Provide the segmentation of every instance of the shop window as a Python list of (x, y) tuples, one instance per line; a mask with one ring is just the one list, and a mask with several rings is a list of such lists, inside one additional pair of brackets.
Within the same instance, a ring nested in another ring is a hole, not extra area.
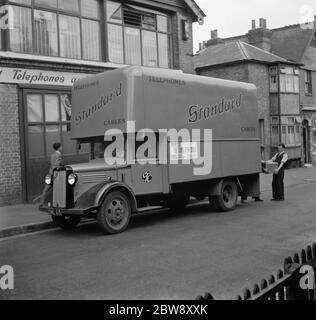
[(99, 17), (99, 8), (98, 3), (97, 1), (85, 0), (81, 0), (81, 8), (82, 16), (91, 18), (98, 19)]
[(307, 70), (305, 70), (305, 93), (308, 94), (312, 94), (312, 76), (311, 71)]
[(45, 132), (46, 148), (46, 155), (49, 156), (53, 151), (52, 145), (56, 142), (59, 142), (63, 140), (61, 140), (60, 129), (60, 125), (56, 125), (46, 124)]
[(158, 44), (159, 62), (159, 66), (163, 68), (168, 68), (170, 65), (170, 57), (168, 53), (170, 52), (168, 37), (166, 34), (158, 34)]
[(168, 29), (168, 21), (166, 16), (157, 15), (157, 30), (159, 31), (166, 32), (170, 31)]
[(62, 94), (61, 96), (60, 94), (61, 110), (61, 119), (63, 122), (68, 121), (68, 123), (71, 119), (71, 95), (69, 94)]
[(58, 3), (58, 8), (63, 10), (72, 12), (77, 13), (79, 12), (79, 4), (78, 0), (70, 0), (64, 1), (66, 0), (61, 1), (59, 0)]
[(109, 54), (109, 59), (111, 62), (124, 64), (124, 58), (123, 53), (124, 55), (123, 46), (123, 38), (122, 27), (113, 24), (109, 24), (108, 27), (108, 34)]
[(80, 27), (78, 18), (64, 15), (60, 15), (59, 20), (59, 27), (60, 49), (60, 54), (62, 57), (77, 58), (81, 58), (80, 49), (80, 35), (79, 31)]
[(48, 12), (40, 10), (34, 10), (34, 53), (44, 55), (57, 56), (58, 54), (57, 26), (57, 17), (55, 13)]
[(55, 93), (44, 92), (40, 93), (30, 93), (26, 94), (26, 99), (28, 134), (28, 138), (29, 156), (32, 158), (49, 156), (53, 152), (52, 145), (55, 142), (61, 142), (63, 146), (63, 154), (67, 155), (68, 154), (85, 153), (90, 152), (90, 147), (88, 144), (84, 144), (79, 148), (76, 140), (71, 139), (70, 131), (71, 127), (71, 95), (68, 93)]
[[(58, 1), (54, 0), (14, 1), (9, 0), (9, 3), (13, 3), (12, 8), (12, 15), (14, 28), (9, 30), (9, 38), (10, 50), (25, 53), (33, 53), (41, 55), (54, 56), (101, 61), (100, 13), (100, 0), (76, 0)], [(22, 3), (24, 6), (17, 6)]]
[[(41, 6), (44, 7), (57, 8), (57, 0), (34, 0), (35, 5)], [(31, 0), (30, 1), (31, 3)]]
[[(27, 5), (31, 5), (31, 1), (33, 0), (11, 0), (11, 2), (19, 4)], [(39, 0), (35, 0), (37, 1)]]
[(31, 158), (42, 157), (45, 155), (44, 142), (44, 126), (42, 125), (36, 125), (32, 124), (28, 126), (28, 141), (29, 141), (28, 145), (29, 157)]
[(135, 28), (130, 28), (126, 27), (124, 36), (125, 38), (125, 60), (127, 64), (140, 65), (141, 65), (141, 51), (140, 34), (140, 30)]
[(44, 96), (45, 102), (45, 121), (48, 122), (58, 122), (60, 121), (59, 102), (58, 95), (46, 95)]
[(144, 30), (142, 31), (143, 51), (143, 64), (144, 66), (157, 67), (158, 63), (157, 58), (157, 46), (156, 33), (154, 32)]
[(101, 54), (100, 40), (100, 36), (99, 23), (98, 22), (85, 19), (82, 19), (82, 29), (83, 51), (83, 58), (89, 60), (100, 60)]
[(42, 99), (41, 95), (34, 94), (27, 96), (27, 108), (28, 122), (30, 123), (39, 122), (43, 122), (43, 116), (42, 103)]
[(122, 23), (122, 6), (120, 3), (116, 3), (111, 1), (107, 1), (107, 21), (110, 22), (118, 23)]
[(111, 1), (107, 1), (108, 56), (110, 62), (132, 64), (156, 67), (171, 68), (171, 48), (170, 43), (171, 39), (170, 24), (170, 17), (157, 12)]
[(10, 46), (11, 50), (19, 52), (23, 52), (30, 53), (32, 52), (32, 24), (31, 13), (32, 15), (31, 9), (22, 7), (12, 6), (12, 17), (13, 29), (9, 28)]

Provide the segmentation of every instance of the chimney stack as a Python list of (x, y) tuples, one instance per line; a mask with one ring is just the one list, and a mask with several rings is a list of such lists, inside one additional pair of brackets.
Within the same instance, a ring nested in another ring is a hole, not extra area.
[(260, 18), (259, 21), (259, 27), (261, 28), (265, 28), (266, 29), (267, 28), (267, 24), (266, 19), (262, 18)]
[(214, 40), (218, 38), (218, 31), (216, 28), (215, 30), (211, 30), (211, 39), (213, 40), (214, 38)]
[(267, 23), (266, 19), (260, 17), (259, 22), (259, 28), (256, 28), (256, 21), (252, 19), (252, 29), (248, 31), (247, 35), (248, 39), (248, 43), (264, 50), (267, 51), (271, 52), (271, 42), (272, 32), (268, 29), (267, 28)]
[(216, 28), (215, 30), (211, 30), (211, 39), (208, 40), (205, 45), (207, 47), (212, 45), (221, 44), (219, 43), (224, 43), (224, 39), (223, 41), (222, 39), (218, 37), (218, 31)]

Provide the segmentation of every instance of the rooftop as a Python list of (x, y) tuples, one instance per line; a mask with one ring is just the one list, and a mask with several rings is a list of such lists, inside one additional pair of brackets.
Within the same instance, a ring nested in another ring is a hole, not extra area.
[(273, 63), (288, 63), (292, 64), (292, 62), (279, 56), (261, 49), (257, 47), (251, 45), (243, 41), (235, 40), (236, 41), (231, 41), (215, 44), (207, 47), (194, 56), (195, 68), (199, 68), (204, 67), (224, 64), (236, 62), (242, 62), (251, 61), (270, 64)]

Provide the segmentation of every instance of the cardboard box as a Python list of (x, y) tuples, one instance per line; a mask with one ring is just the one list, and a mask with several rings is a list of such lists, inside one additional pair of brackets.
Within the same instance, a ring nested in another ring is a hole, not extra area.
[(279, 168), (278, 167), (278, 166), (277, 162), (267, 161), (266, 160), (265, 165), (267, 172), (273, 174), (275, 169)]

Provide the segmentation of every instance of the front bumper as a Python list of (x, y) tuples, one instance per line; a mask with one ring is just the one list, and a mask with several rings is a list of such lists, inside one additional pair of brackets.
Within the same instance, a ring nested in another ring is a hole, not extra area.
[(84, 209), (80, 208), (57, 208), (49, 207), (46, 205), (40, 205), (39, 207), (39, 211), (46, 212), (51, 215), (57, 216), (66, 215), (81, 215), (83, 216), (90, 212), (91, 210)]

